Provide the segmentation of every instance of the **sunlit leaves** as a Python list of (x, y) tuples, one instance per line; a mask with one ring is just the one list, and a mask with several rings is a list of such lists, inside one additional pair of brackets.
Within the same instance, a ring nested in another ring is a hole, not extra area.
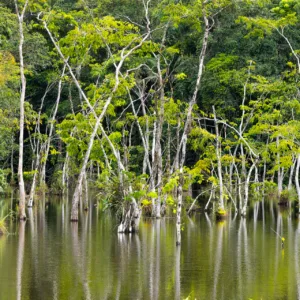
[(207, 69), (212, 71), (216, 71), (217, 72), (221, 70), (228, 69), (228, 68), (233, 66), (234, 64), (239, 58), (238, 56), (231, 55), (227, 55), (223, 53), (220, 54), (210, 60), (207, 64)]
[(293, 0), (281, 0), (278, 6), (273, 7), (270, 12), (271, 13), (270, 17), (249, 17), (241, 16), (237, 21), (246, 24), (246, 27), (249, 32), (246, 37), (256, 36), (260, 38), (263, 38), (265, 34), (268, 35), (277, 30), (283, 31), (285, 27), (292, 26), (296, 25), (298, 21), (297, 8), (297, 2)]
[(16, 63), (15, 59), (12, 54), (6, 51), (0, 51), (0, 86), (2, 86), (8, 82), (13, 80), (17, 80), (18, 78), (19, 73), (19, 69)]

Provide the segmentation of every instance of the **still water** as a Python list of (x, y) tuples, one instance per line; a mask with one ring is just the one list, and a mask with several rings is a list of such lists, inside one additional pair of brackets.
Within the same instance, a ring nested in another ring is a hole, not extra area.
[[(0, 299), (43, 299), (187, 299), (265, 299), (300, 299), (300, 221), (287, 210), (279, 212), (275, 203), (256, 202), (250, 211), (247, 220), (233, 215), (223, 222), (217, 222), (209, 215), (202, 213), (184, 219), (184, 227), (181, 247), (175, 247), (175, 220), (171, 218), (156, 220), (147, 217), (141, 221), (139, 234), (121, 235), (116, 234), (117, 220), (109, 213), (104, 213), (98, 208), (93, 206), (89, 212), (81, 211), (79, 223), (69, 223), (70, 202), (54, 198), (40, 201), (39, 205), (28, 211), (29, 219), (24, 223), (8, 221), (10, 235), (0, 237)], [(6, 214), (14, 205), (13, 199), (0, 199), (0, 217)], [(286, 240), (282, 249), (281, 240), (271, 229), (281, 234)]]

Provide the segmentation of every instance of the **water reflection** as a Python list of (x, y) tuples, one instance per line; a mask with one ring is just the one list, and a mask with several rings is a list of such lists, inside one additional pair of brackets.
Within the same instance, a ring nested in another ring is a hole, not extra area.
[(176, 260), (175, 269), (175, 291), (176, 289), (175, 295), (175, 299), (180, 299), (181, 291), (181, 286), (180, 269), (180, 263), (181, 251), (181, 247), (180, 245), (176, 247), (175, 254), (175, 262)]
[(18, 239), (18, 243), (17, 262), (17, 273), (16, 278), (17, 278), (16, 282), (17, 296), (17, 300), (22, 299), (22, 275), (24, 259), (25, 238), (25, 229), (26, 221), (21, 221), (19, 224)]
[(295, 234), (295, 252), (294, 250), (295, 256), (296, 273), (297, 291), (297, 298), (300, 299), (300, 268), (299, 261), (300, 257), (299, 252), (299, 245), (300, 227), (300, 222), (298, 222), (297, 228)]
[[(248, 219), (241, 218), (234, 213), (224, 222), (216, 222), (213, 216), (207, 213), (194, 215), (183, 220), (182, 245), (176, 248), (174, 231), (175, 225), (174, 219), (166, 218), (159, 220), (144, 217), (141, 221), (139, 234), (124, 235), (115, 233), (118, 220), (111, 214), (102, 212), (90, 203), (90, 211), (80, 210), (80, 223), (69, 223), (69, 199), (49, 199), (42, 197), (41, 201), (28, 211), (28, 221), (19, 223), (9, 220), (9, 231), (17, 235), (0, 236), (0, 299), (184, 299), (189, 296), (193, 299), (300, 299), (300, 222), (293, 217), (289, 209), (280, 211), (274, 203), (265, 200), (254, 204)], [(0, 215), (7, 213), (11, 207), (11, 197), (5, 201), (0, 202)], [(280, 238), (271, 229), (287, 239), (282, 250)]]
[[(217, 237), (216, 252), (214, 262), (215, 260), (214, 272), (213, 279), (214, 277), (213, 284), (213, 292), (212, 299), (220, 299), (222, 294), (223, 294), (223, 287), (221, 283), (220, 285), (220, 280), (222, 264), (223, 240), (223, 234), (225, 223), (225, 221), (217, 222)], [(220, 295), (218, 295), (218, 287), (220, 291)]]

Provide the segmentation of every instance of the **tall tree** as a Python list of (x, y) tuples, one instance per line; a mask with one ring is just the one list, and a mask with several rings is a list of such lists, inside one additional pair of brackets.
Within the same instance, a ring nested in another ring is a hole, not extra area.
[(29, 0), (26, 0), (24, 4), (20, 6), (17, 0), (14, 0), (16, 13), (18, 18), (19, 32), (19, 43), (20, 75), (21, 79), (20, 100), (20, 123), (19, 127), (20, 132), (19, 137), (19, 156), (18, 171), (19, 193), (19, 209), (18, 216), (20, 220), (26, 220), (26, 213), (25, 209), (26, 203), (26, 197), (24, 181), (23, 174), (23, 164), (24, 160), (23, 155), (24, 151), (23, 146), (24, 148), (24, 122), (25, 114), (24, 107), (26, 91), (26, 81), (25, 72), (23, 51), (24, 39), (24, 30), (23, 26), (24, 18), (28, 4)]

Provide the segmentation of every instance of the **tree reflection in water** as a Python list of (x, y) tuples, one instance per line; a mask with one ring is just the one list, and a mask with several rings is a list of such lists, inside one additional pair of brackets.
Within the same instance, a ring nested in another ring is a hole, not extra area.
[[(182, 243), (180, 247), (175, 246), (174, 219), (164, 218), (158, 220), (150, 218), (142, 218), (139, 234), (118, 234), (114, 231), (119, 222), (108, 212), (104, 213), (92, 205), (88, 212), (80, 210), (80, 223), (70, 223), (69, 215), (68, 199), (48, 202), (44, 199), (28, 211), (28, 221), (22, 222), (7, 221), (10, 231), (18, 234), (2, 237), (0, 241), (1, 253), (0, 268), (5, 271), (0, 273), (0, 296), (9, 295), (9, 299), (41, 299), (41, 297), (53, 299), (158, 299), (180, 299), (189, 297), (200, 299), (283, 299), (296, 299), (300, 297), (299, 246), (300, 224), (290, 209), (279, 211), (276, 205), (265, 200), (256, 203), (246, 219), (232, 213), (224, 222), (216, 222), (214, 216), (208, 213), (197, 214), (183, 220)], [(271, 228), (286, 238), (283, 250), (280, 240)], [(0, 205), (4, 215), (11, 207), (10, 197), (7, 205)]]

